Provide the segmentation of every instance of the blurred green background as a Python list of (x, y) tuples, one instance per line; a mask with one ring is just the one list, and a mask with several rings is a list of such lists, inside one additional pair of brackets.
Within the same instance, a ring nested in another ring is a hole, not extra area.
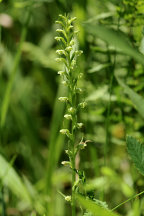
[[(143, 190), (144, 186), (143, 178), (131, 163), (128, 157), (125, 144), (125, 134), (131, 134), (139, 138), (143, 138), (144, 124), (142, 116), (136, 111), (134, 102), (123, 83), (118, 82), (116, 77), (120, 77), (134, 92), (143, 95), (144, 85), (143, 67), (132, 54), (126, 55), (128, 51), (120, 44), (124, 33), (128, 44), (143, 53), (143, 43), (144, 3), (140, 0), (67, 0), (3, 0), (0, 4), (0, 118), (1, 122), (0, 135), (0, 214), (4, 216), (9, 215), (34, 215), (65, 216), (70, 215), (70, 206), (57, 191), (69, 195), (71, 190), (71, 173), (69, 169), (62, 166), (61, 161), (66, 159), (65, 151), (67, 143), (65, 139), (59, 132), (63, 125), (64, 105), (58, 101), (58, 97), (66, 95), (66, 89), (60, 82), (57, 72), (62, 66), (54, 61), (57, 56), (55, 52), (58, 46), (54, 38), (58, 27), (55, 23), (59, 14), (69, 14), (77, 17), (75, 27), (79, 32), (78, 39), (80, 48), (83, 52), (78, 67), (84, 75), (80, 84), (84, 91), (80, 98), (86, 101), (88, 105), (84, 112), (79, 115), (85, 126), (81, 134), (86, 139), (91, 141), (77, 159), (79, 168), (85, 171), (86, 179), (86, 190), (89, 195), (106, 202), (110, 209), (133, 195)], [(125, 204), (117, 210), (121, 215), (132, 216), (139, 216), (144, 215), (144, 201), (142, 197)], [(87, 26), (98, 24), (121, 31), (116, 42), (119, 47), (114, 46), (110, 37), (105, 35), (107, 32), (96, 33)], [(83, 215), (78, 207), (78, 216)], [(102, 40), (107, 36), (107, 41)]]

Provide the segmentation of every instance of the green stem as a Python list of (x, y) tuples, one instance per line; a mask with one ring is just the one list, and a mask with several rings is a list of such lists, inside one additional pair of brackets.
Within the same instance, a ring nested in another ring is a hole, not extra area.
[[(72, 216), (75, 216), (76, 214), (76, 210), (75, 195), (75, 190), (74, 186), (76, 178), (75, 167), (75, 130), (74, 128), (76, 124), (76, 116), (73, 116), (72, 123), (72, 129), (71, 127), (72, 133), (72, 156), (71, 161), (72, 165), (71, 163), (72, 167)], [(71, 95), (73, 98), (72, 101), (72, 106), (75, 107), (75, 97), (73, 97), (73, 90), (72, 92), (71, 90)]]
[[(110, 82), (109, 89), (109, 100), (107, 108), (107, 112), (106, 123), (106, 139), (104, 147), (104, 164), (106, 167), (107, 161), (107, 155), (109, 143), (109, 138), (110, 134), (109, 132), (110, 124), (110, 120), (111, 104), (111, 100), (112, 90), (114, 75), (115, 64), (116, 56), (116, 52), (114, 55), (114, 63), (112, 67), (111, 65), (109, 72), (111, 72)], [(109, 51), (108, 52), (109, 63), (111, 63), (111, 59)], [(112, 73), (111, 71), (112, 69)]]
[(143, 194), (144, 194), (144, 191), (140, 192), (140, 193), (135, 195), (131, 197), (125, 201), (121, 203), (112, 209), (111, 211), (114, 211), (115, 210), (124, 204), (132, 200), (133, 199), (134, 199), (139, 196)]
[(76, 176), (75, 171), (75, 157), (72, 162), (72, 216), (73, 216), (77, 215), (75, 214), (76, 210), (75, 200), (75, 196), (74, 185)]
[[(71, 145), (71, 150), (72, 154), (71, 157), (70, 161), (71, 159), (72, 173), (72, 204), (71, 202), (72, 206), (72, 216), (75, 216), (76, 214), (76, 209), (75, 194), (75, 190), (74, 186), (76, 178), (75, 167), (75, 127), (77, 120), (76, 114), (75, 113), (72, 117), (71, 132), (72, 136)], [(75, 91), (73, 83), (73, 74), (71, 72), (71, 62), (70, 53), (68, 56), (69, 73), (70, 86), (69, 87), (69, 97), (71, 101), (71, 106), (76, 109), (76, 93), (74, 93)], [(68, 39), (68, 45), (70, 41)]]
[[(106, 139), (104, 147), (104, 164), (106, 167), (107, 161), (107, 154), (109, 143), (109, 139), (110, 135), (109, 131), (110, 125), (110, 121), (111, 105), (111, 99), (112, 91), (114, 76), (115, 67), (117, 54), (116, 49), (114, 52), (114, 59), (113, 64), (110, 68), (109, 72), (111, 73), (110, 81), (109, 90), (109, 100), (107, 110), (106, 125)], [(109, 50), (108, 51), (108, 60), (110, 64), (111, 62), (111, 58)], [(120, 17), (118, 19), (117, 28), (119, 31)]]

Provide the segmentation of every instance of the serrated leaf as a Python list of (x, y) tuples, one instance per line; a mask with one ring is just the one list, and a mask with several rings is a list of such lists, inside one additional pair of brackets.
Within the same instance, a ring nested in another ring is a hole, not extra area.
[(94, 216), (121, 216), (115, 213), (100, 206), (94, 202), (83, 197), (79, 195), (76, 195), (76, 197), (82, 206), (92, 213)]
[(108, 207), (107, 203), (97, 199), (92, 200), (98, 205), (105, 209), (108, 209)]
[(130, 156), (136, 167), (143, 176), (144, 174), (144, 145), (135, 138), (131, 136), (127, 136), (126, 141), (128, 153)]

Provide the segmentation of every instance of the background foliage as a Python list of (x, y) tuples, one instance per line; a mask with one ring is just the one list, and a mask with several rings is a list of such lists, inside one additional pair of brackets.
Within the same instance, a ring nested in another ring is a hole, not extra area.
[[(71, 185), (71, 177), (70, 170), (61, 165), (61, 161), (67, 159), (64, 152), (66, 140), (59, 132), (63, 125), (63, 115), (65, 107), (58, 101), (58, 97), (66, 95), (66, 90), (60, 81), (56, 71), (61, 70), (61, 65), (55, 62), (57, 45), (55, 39), (57, 26), (55, 22), (60, 14), (70, 13), (70, 16), (77, 16), (76, 27), (79, 31), (79, 47), (84, 52), (79, 62), (78, 68), (84, 75), (80, 85), (84, 90), (81, 96), (87, 103), (87, 107), (84, 112), (79, 114), (85, 123), (82, 134), (86, 140), (90, 140), (86, 148), (77, 159), (77, 165), (80, 169), (85, 171), (86, 178), (85, 191), (92, 198), (107, 202), (109, 209), (113, 208), (125, 200), (142, 191), (144, 187), (143, 177), (132, 164), (128, 157), (125, 140), (126, 133), (142, 140), (144, 127), (144, 101), (143, 97), (144, 83), (143, 55), (144, 51), (143, 23), (144, 13), (144, 2), (140, 0), (104, 0), (100, 1), (88, 0), (3, 0), (0, 4), (0, 118), (1, 122), (0, 135), (0, 215), (44, 215), (59, 216), (70, 215), (70, 205), (66, 202), (58, 191), (69, 196)], [(144, 199), (142, 195), (118, 208), (117, 212), (122, 215), (133, 216), (144, 215)], [(77, 215), (83, 215), (79, 207)]]

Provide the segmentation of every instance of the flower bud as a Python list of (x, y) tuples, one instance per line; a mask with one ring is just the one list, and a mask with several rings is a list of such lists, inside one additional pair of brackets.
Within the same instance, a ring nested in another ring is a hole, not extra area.
[(59, 24), (63, 26), (65, 25), (60, 21), (59, 20), (54, 22), (57, 24)]
[(64, 16), (60, 14), (59, 17), (66, 21), (67, 21), (67, 18)]
[(65, 51), (63, 50), (58, 50), (55, 52), (59, 55), (66, 55)]
[(62, 81), (62, 84), (66, 86), (67, 85), (67, 81)]
[(59, 42), (62, 41), (64, 45), (65, 44), (66, 46), (66, 42), (64, 38), (62, 37), (60, 37), (56, 36), (55, 39), (56, 40)]
[(78, 34), (79, 33), (78, 29), (77, 31), (74, 31), (74, 34)]
[(76, 109), (72, 107), (71, 106), (68, 110), (69, 113), (74, 114), (76, 111)]
[(72, 50), (72, 46), (68, 46), (68, 48), (67, 46), (65, 50), (69, 52)]
[(68, 27), (68, 31), (73, 28), (73, 25), (71, 25)]
[(60, 75), (64, 75), (66, 73), (63, 71), (58, 71), (59, 76)]
[(70, 46), (73, 46), (75, 42), (74, 43), (74, 39), (73, 38), (70, 42)]
[(83, 76), (83, 74), (81, 73), (79, 73), (78, 77), (80, 80)]
[(65, 30), (62, 29), (57, 29), (56, 32), (61, 33)]
[(68, 129), (61, 129), (60, 132), (61, 133), (64, 135), (68, 136), (67, 137), (71, 139), (72, 135), (69, 131)]
[(83, 123), (77, 123), (77, 128), (81, 129), (83, 127)]
[(84, 108), (88, 105), (87, 104), (86, 102), (83, 102), (78, 105), (78, 106), (83, 109)]
[(66, 60), (63, 58), (58, 58), (54, 59), (56, 60), (56, 62), (60, 63), (58, 62), (62, 62), (66, 63)]
[(76, 20), (78, 18), (76, 17), (72, 17), (68, 22), (69, 24)]
[(59, 37), (57, 36), (56, 35), (55, 40), (60, 41), (61, 41), (62, 37)]
[(73, 59), (71, 64), (71, 68), (73, 71), (75, 64), (76, 66), (76, 61), (77, 60)]
[(59, 97), (59, 101), (63, 102), (67, 102), (68, 101), (68, 97)]
[(65, 166), (70, 166), (70, 162), (68, 161), (62, 161), (61, 164)]
[(79, 142), (79, 149), (83, 150), (87, 145), (85, 142), (81, 142), (80, 144)]
[(69, 202), (71, 201), (71, 196), (65, 196), (65, 200)]
[(78, 57), (79, 56), (84, 52), (80, 50), (76, 50), (75, 53)]
[(82, 89), (80, 88), (78, 88), (76, 89), (77, 93), (81, 93), (80, 94), (82, 93)]
[(64, 151), (66, 152), (64, 153), (69, 154), (69, 151), (67, 150)]
[(68, 120), (72, 120), (72, 116), (69, 114), (65, 114), (64, 117), (65, 118)]

